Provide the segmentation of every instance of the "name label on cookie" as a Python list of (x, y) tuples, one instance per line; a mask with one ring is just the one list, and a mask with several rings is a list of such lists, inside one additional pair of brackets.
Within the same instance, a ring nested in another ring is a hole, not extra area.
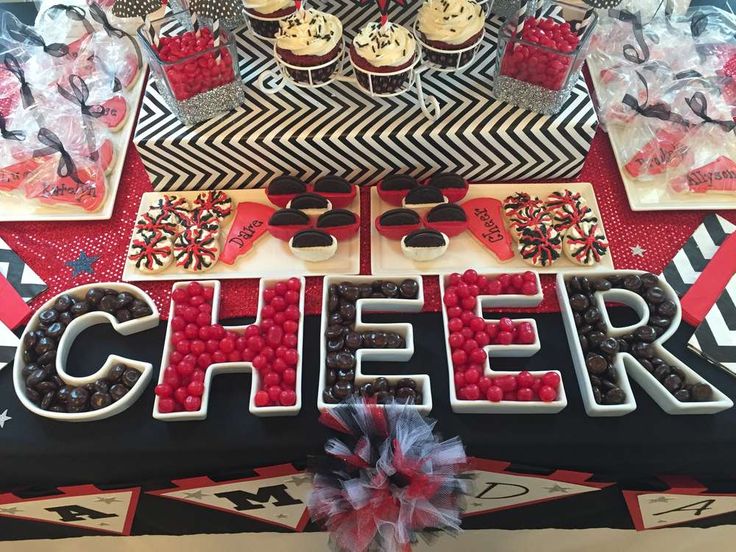
[(259, 238), (266, 232), (267, 222), (274, 210), (274, 209), (266, 205), (250, 202), (240, 202), (236, 210), (236, 214), (227, 236), (225, 246), (220, 258), (221, 262), (232, 265), (238, 257), (248, 252)]
[(466, 213), (469, 228), (472, 234), (501, 261), (508, 261), (514, 257), (514, 252), (511, 246), (512, 242), (511, 237), (504, 224), (501, 201), (493, 198), (477, 198), (465, 202), (462, 206)]

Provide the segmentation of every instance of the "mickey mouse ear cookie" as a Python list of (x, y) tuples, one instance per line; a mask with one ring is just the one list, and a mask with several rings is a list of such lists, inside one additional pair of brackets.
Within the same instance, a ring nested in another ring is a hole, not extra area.
[(321, 262), (329, 259), (334, 256), (337, 250), (337, 239), (329, 234), (320, 230), (304, 230), (295, 234), (289, 242), (289, 247), (293, 255), (306, 262)]
[(311, 221), (308, 215), (301, 211), (296, 209), (287, 209), (289, 208), (276, 211), (272, 214), (268, 222), (267, 229), (275, 238), (286, 241), (293, 237), (297, 232), (311, 228)]
[(311, 191), (320, 195), (330, 201), (333, 208), (344, 208), (350, 205), (353, 201), (357, 193), (357, 187), (341, 177), (334, 175), (328, 175), (317, 180), (312, 186)]
[(275, 179), (268, 185), (266, 193), (269, 200), (274, 204), (280, 207), (286, 207), (289, 202), (296, 196), (307, 192), (307, 186), (298, 178), (291, 176), (280, 176)]
[(391, 175), (386, 177), (378, 183), (377, 190), (379, 196), (384, 201), (395, 206), (401, 206), (404, 198), (410, 190), (419, 187), (419, 183), (413, 176), (407, 175)]
[(316, 228), (328, 233), (333, 236), (338, 240), (348, 240), (357, 234), (360, 224), (360, 218), (354, 213), (346, 209), (332, 209), (319, 216), (316, 224)]
[(469, 187), (468, 182), (460, 176), (454, 173), (440, 173), (432, 176), (426, 184), (439, 188), (450, 202), (457, 202), (463, 199), (467, 194)]
[(443, 255), (446, 251), (449, 244), (449, 238), (444, 234), (435, 230), (426, 229), (422, 229), (413, 232), (407, 235), (402, 239), (401, 244), (402, 253), (408, 258), (418, 262), (424, 262), (433, 260)]
[(457, 236), (466, 230), (468, 226), (467, 216), (463, 208), (453, 203), (436, 205), (424, 216), (424, 226), (430, 229), (436, 230), (445, 234), (450, 237)]
[(375, 225), (378, 232), (383, 236), (389, 239), (398, 240), (402, 239), (406, 235), (421, 228), (421, 218), (416, 212), (410, 209), (398, 208), (400, 209), (392, 209), (385, 212), (375, 219)]

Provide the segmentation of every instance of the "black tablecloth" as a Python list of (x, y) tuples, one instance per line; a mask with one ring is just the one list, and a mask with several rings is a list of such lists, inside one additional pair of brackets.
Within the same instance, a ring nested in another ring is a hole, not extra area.
[[(0, 432), (0, 489), (83, 483), (113, 483), (188, 476), (304, 460), (309, 453), (318, 453), (329, 432), (318, 424), (316, 404), (318, 372), (319, 316), (308, 316), (304, 336), (303, 409), (297, 417), (259, 418), (248, 413), (250, 374), (224, 374), (213, 379), (208, 419), (200, 422), (163, 422), (152, 419), (153, 381), (143, 396), (128, 410), (110, 419), (89, 423), (60, 423), (31, 414), (19, 402), (13, 391), (11, 366), (0, 372), (0, 412), (7, 407), (12, 418)], [(557, 415), (460, 415), (451, 413), (441, 314), (427, 313), (415, 315), (372, 315), (369, 319), (411, 322), (414, 326), (416, 354), (409, 363), (365, 363), (370, 373), (429, 373), (432, 381), (433, 411), (440, 431), (447, 436), (460, 435), (470, 455), (542, 467), (571, 469), (608, 475), (617, 480), (669, 473), (714, 476), (732, 475), (736, 451), (736, 409), (715, 415), (675, 416), (667, 415), (632, 381), (638, 406), (635, 412), (620, 418), (589, 418), (585, 413), (559, 313), (537, 315), (543, 350), (530, 359), (495, 359), (492, 364), (499, 369), (561, 370), (569, 401), (568, 407)], [(151, 362), (158, 372), (165, 328), (163, 323), (156, 329), (123, 338), (106, 325), (89, 328), (76, 341), (69, 356), (68, 371), (75, 375), (89, 374), (102, 364), (110, 352)], [(684, 348), (693, 329), (683, 325), (670, 341), (669, 349), (728, 395), (734, 396), (736, 381)]]

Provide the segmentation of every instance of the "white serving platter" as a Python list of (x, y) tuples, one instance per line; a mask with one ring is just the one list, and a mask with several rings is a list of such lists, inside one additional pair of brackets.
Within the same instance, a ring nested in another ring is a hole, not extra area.
[[(280, 406), (258, 407), (255, 403), (255, 396), (261, 387), (261, 377), (250, 361), (214, 363), (205, 369), (204, 391), (200, 409), (196, 411), (183, 411), (164, 413), (159, 411), (160, 396), (156, 395), (154, 400), (153, 417), (158, 420), (170, 422), (203, 420), (207, 418), (209, 401), (212, 387), (212, 379), (222, 373), (252, 373), (249, 401), (249, 413), (261, 417), (295, 416), (300, 412), (302, 404), (302, 376), (304, 314), (305, 286), (305, 279), (300, 277), (299, 304), (300, 318), (299, 322), (297, 351), (299, 356), (296, 371), (295, 389), (297, 400), (293, 406)], [(173, 348), (171, 341), (172, 331), (170, 321), (166, 331), (165, 342), (159, 372), (158, 385), (164, 382), (165, 370)], [(211, 318), (212, 324), (218, 324), (221, 293), (219, 280), (200, 282), (205, 287), (210, 287), (214, 289)], [(261, 321), (260, 309), (264, 290), (282, 280), (278, 278), (270, 279), (262, 278), (259, 283), (258, 300), (259, 308), (257, 318), (253, 324), (259, 325)], [(235, 332), (242, 335), (249, 324), (240, 326), (225, 326), (226, 330)], [(176, 305), (171, 301), (168, 321), (173, 319)], [(172, 290), (186, 287), (188, 282), (178, 282), (173, 285)]]
[(112, 367), (117, 363), (121, 363), (140, 372), (142, 376), (124, 397), (102, 409), (75, 413), (59, 413), (42, 409), (28, 398), (25, 393), (26, 384), (22, 372), (27, 363), (23, 359), (23, 340), (26, 334), (40, 326), (40, 313), (52, 307), (58, 297), (54, 296), (38, 309), (28, 323), (21, 338), (21, 345), (16, 349), (13, 371), (13, 382), (16, 393), (21, 403), (33, 413), (43, 417), (65, 422), (78, 422), (97, 421), (119, 414), (131, 406), (145, 391), (152, 376), (153, 369), (151, 364), (110, 354), (103, 366), (90, 375), (84, 376), (73, 376), (67, 373), (65, 367), (68, 356), (75, 339), (86, 329), (92, 326), (109, 323), (118, 334), (130, 335), (157, 327), (161, 316), (152, 298), (142, 290), (130, 284), (111, 282), (81, 285), (63, 292), (77, 298), (83, 297), (90, 288), (110, 288), (120, 292), (127, 292), (146, 303), (151, 308), (152, 314), (124, 322), (120, 322), (111, 314), (101, 311), (88, 312), (71, 321), (58, 343), (56, 361), (56, 369), (59, 376), (67, 385), (80, 386), (93, 383), (98, 379), (107, 377)]
[[(219, 261), (208, 271), (196, 273), (187, 271), (173, 264), (162, 271), (150, 274), (141, 272), (130, 262), (126, 259), (122, 281), (210, 280), (248, 278), (276, 278), (298, 276), (319, 276), (332, 273), (345, 274), (358, 274), (360, 270), (360, 239), (358, 231), (350, 240), (339, 241), (337, 253), (329, 260), (316, 263), (302, 261), (292, 254), (286, 242), (275, 238), (266, 232), (245, 255), (239, 256), (231, 266)], [(237, 209), (237, 202), (252, 202), (267, 205), (279, 209), (267, 199), (265, 189), (247, 189), (243, 190), (225, 190), (233, 201), (233, 210)], [(164, 193), (149, 192), (142, 195), (138, 214), (146, 212), (149, 205), (158, 199), (163, 197)], [(220, 244), (223, 246), (234, 217), (231, 217), (220, 232)], [(175, 192), (176, 196), (193, 201), (200, 192)], [(359, 215), (360, 211), (359, 193), (348, 209)]]
[(26, 200), (22, 192), (4, 193), (0, 195), (0, 222), (8, 222), (31, 221), (35, 222), (50, 221), (74, 221), (107, 220), (111, 219), (127, 153), (128, 148), (135, 125), (138, 108), (142, 98), (142, 93), (146, 79), (146, 66), (144, 65), (141, 69), (134, 85), (131, 89), (120, 91), (127, 101), (128, 115), (120, 131), (108, 134), (115, 152), (112, 171), (107, 175), (107, 184), (106, 197), (97, 211), (91, 212), (68, 205), (61, 204), (50, 206), (44, 204), (36, 200)]
[[(409, 323), (373, 323), (363, 322), (363, 314), (382, 312), (420, 313), (424, 304), (424, 294), (423, 279), (416, 274), (384, 279), (398, 284), (405, 279), (415, 279), (419, 286), (416, 299), (361, 298), (356, 301), (356, 312), (354, 328), (357, 332), (378, 331), (396, 332), (404, 338), (406, 345), (403, 349), (358, 349), (355, 353), (356, 360), (354, 385), (356, 389), (366, 383), (371, 382), (378, 376), (362, 373), (362, 361), (407, 362), (412, 358), (414, 351), (413, 326)], [(330, 285), (346, 281), (359, 284), (372, 282), (378, 279), (373, 276), (332, 275), (324, 277), (320, 334), (320, 360), (317, 405), (321, 412), (340, 407), (340, 403), (330, 404), (323, 400), (327, 372), (326, 361), (327, 355), (325, 335), (328, 316), (327, 310), (329, 289)], [(433, 405), (429, 373), (420, 374), (380, 375), (387, 379), (391, 385), (395, 385), (400, 379), (407, 378), (413, 379), (421, 391), (423, 400), (422, 404), (408, 405), (407, 408), (416, 409), (421, 415), (429, 415)]]
[[(454, 371), (452, 361), (452, 351), (448, 342), (449, 335), (447, 309), (443, 304), (441, 308), (443, 317), (443, 326), (450, 391), (450, 402), (453, 412), (460, 414), (555, 414), (567, 407), (567, 400), (561, 372), (555, 370), (530, 372), (534, 377), (540, 377), (549, 372), (555, 372), (561, 377), (556, 400), (551, 402), (535, 401), (508, 401), (492, 402), (484, 399), (478, 400), (462, 400), (457, 397), (454, 380)], [(516, 376), (520, 371), (494, 371), (492, 359), (509, 357), (516, 358), (528, 358), (538, 353), (541, 348), (538, 328), (535, 320), (530, 318), (513, 318), (515, 323), (529, 322), (533, 326), (535, 334), (535, 342), (531, 344), (488, 345), (483, 348), (489, 356), (484, 363), (483, 376), (489, 377)], [(483, 308), (514, 307), (533, 307), (539, 305), (543, 299), (541, 283), (538, 275), (536, 275), (537, 294), (530, 296), (514, 294), (500, 295), (479, 295), (474, 315), (483, 317)], [(440, 286), (440, 297), (444, 297), (446, 287), (449, 281), (449, 274), (444, 274), (439, 276)], [(490, 278), (500, 275), (501, 272), (483, 274)], [(496, 323), (497, 319), (485, 319)]]
[[(626, 192), (630, 206), (633, 211), (697, 210), (730, 209), (736, 209), (736, 195), (732, 193), (674, 193), (669, 191), (666, 178), (663, 174), (646, 181), (640, 181), (629, 176), (623, 167), (626, 162), (622, 153), (623, 145), (631, 141), (632, 127), (624, 125), (611, 124), (607, 127), (607, 131)], [(604, 86), (599, 77), (601, 67), (588, 59), (592, 82), (596, 91)]]
[[(374, 186), (371, 190), (371, 266), (373, 275), (436, 274), (452, 272), (464, 267), (472, 267), (480, 273), (515, 272), (530, 270), (542, 274), (563, 272), (572, 270), (589, 272), (610, 271), (615, 267), (610, 251), (597, 266), (588, 268), (575, 264), (563, 255), (550, 267), (538, 268), (524, 262), (518, 254), (507, 262), (501, 262), (467, 230), (458, 236), (451, 238), (447, 252), (437, 259), (427, 262), (415, 262), (402, 254), (399, 240), (391, 240), (380, 235), (375, 227), (375, 219), (382, 213), (395, 207), (383, 201)], [(593, 187), (590, 183), (553, 183), (531, 184), (499, 183), (495, 184), (471, 184), (465, 198), (457, 203), (461, 205), (471, 199), (490, 197), (503, 201), (508, 196), (518, 192), (525, 192), (543, 199), (553, 192), (567, 189), (581, 194), (598, 218), (604, 233), (605, 228)]]
[[(714, 414), (733, 407), (733, 401), (709, 382), (713, 391), (713, 400), (700, 402), (680, 402), (629, 353), (618, 353), (613, 364), (618, 386), (624, 391), (626, 399), (622, 404), (614, 405), (598, 404), (594, 397), (582, 347), (578, 335), (565, 285), (566, 281), (574, 276), (582, 276), (588, 273), (579, 273), (558, 274), (556, 284), (557, 296), (586, 413), (592, 417), (609, 417), (622, 416), (634, 411), (638, 407), (628, 378), (632, 377), (666, 413), (672, 415), (701, 414)], [(623, 289), (614, 288), (608, 291), (595, 293), (596, 303), (608, 328), (608, 336), (619, 337), (632, 333), (636, 328), (649, 323), (649, 310), (645, 301), (636, 293)], [(707, 382), (704, 378), (681, 361), (665, 348), (666, 341), (679, 329), (682, 318), (681, 304), (674, 290), (664, 279), (660, 278), (658, 285), (664, 290), (667, 298), (676, 304), (677, 310), (670, 327), (652, 343), (654, 354), (682, 372), (689, 383)], [(610, 321), (605, 303), (628, 305), (636, 311), (642, 322), (626, 327), (615, 327)], [(600, 274), (602, 278), (614, 275), (644, 274), (644, 271), (621, 270)]]

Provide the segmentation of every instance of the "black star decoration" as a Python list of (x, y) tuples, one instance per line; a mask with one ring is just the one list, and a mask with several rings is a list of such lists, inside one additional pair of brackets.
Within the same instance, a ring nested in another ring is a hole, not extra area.
[(94, 274), (94, 270), (92, 266), (99, 258), (99, 256), (88, 256), (85, 251), (80, 251), (78, 258), (72, 261), (68, 261), (64, 264), (71, 268), (73, 272), (72, 276), (73, 278), (83, 273)]

